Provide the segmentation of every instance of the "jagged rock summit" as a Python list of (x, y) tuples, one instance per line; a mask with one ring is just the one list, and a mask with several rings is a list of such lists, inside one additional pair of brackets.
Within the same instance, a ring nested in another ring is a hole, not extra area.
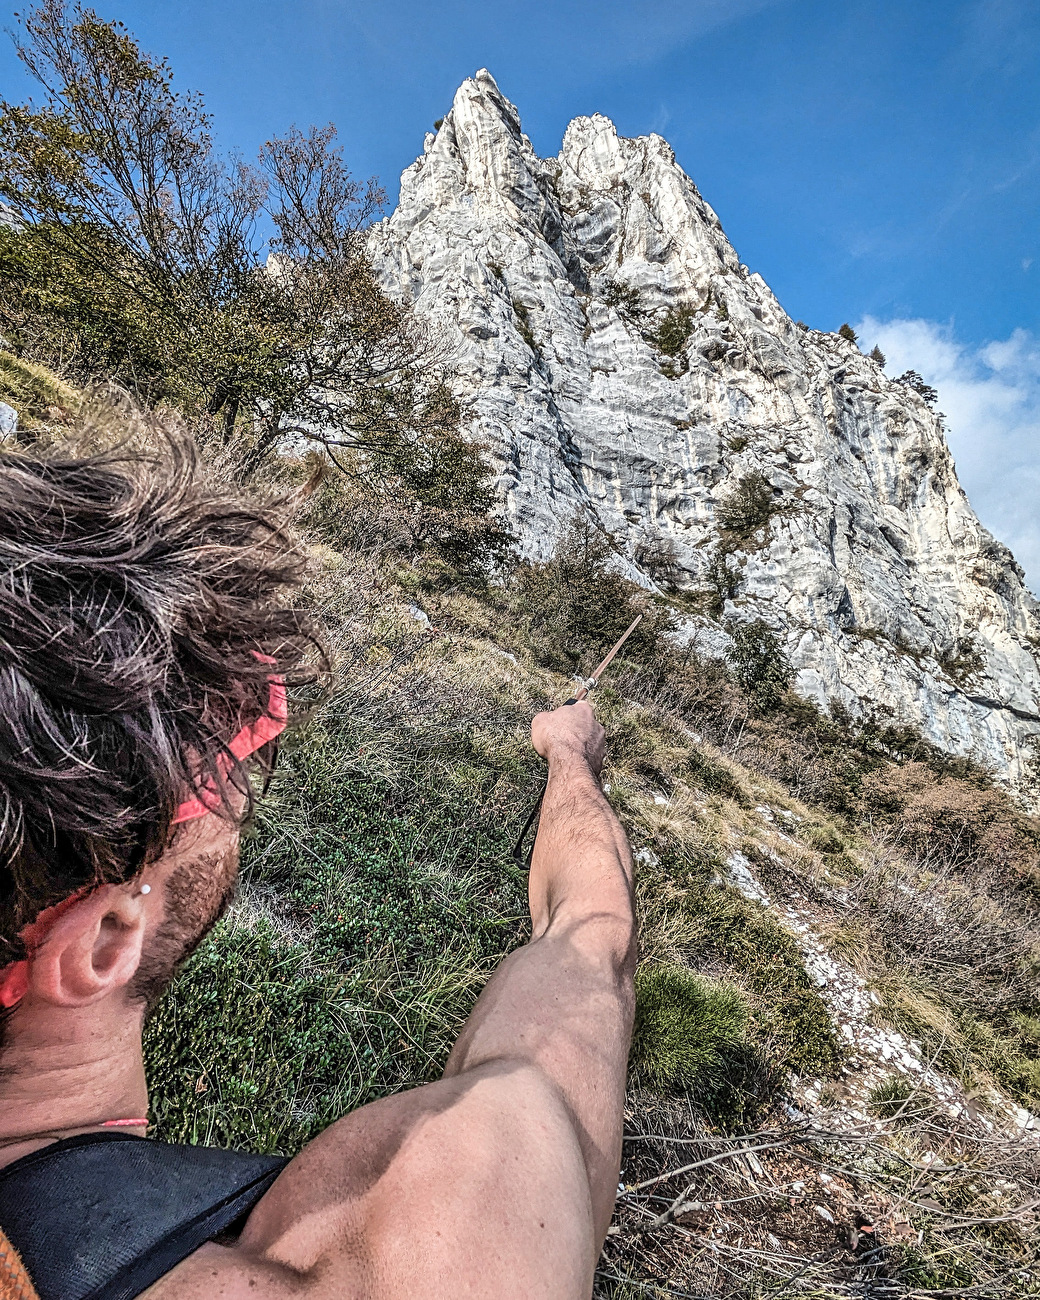
[(715, 215), (659, 135), (626, 140), (599, 114), (570, 122), (558, 158), (540, 159), (523, 133), (517, 111), (484, 69), (460, 86), (451, 110), (402, 179), (399, 206), (372, 231), (372, 251), (389, 290), (412, 301), (452, 349), (458, 396), (497, 463), (504, 506), (528, 554), (546, 555), (575, 511), (590, 511), (613, 536), (633, 577), (706, 595), (715, 617), (691, 617), (689, 629), (706, 647), (721, 647), (732, 622), (762, 618), (784, 635), (800, 692), (827, 707), (835, 699), (856, 715), (880, 705), (952, 753), (971, 754), (1027, 794), (1027, 766), (1040, 725), (1040, 609), (1011, 553), (981, 526), (958, 482), (940, 420), (912, 387), (893, 381), (851, 341), (792, 322), (760, 276), (741, 264)]

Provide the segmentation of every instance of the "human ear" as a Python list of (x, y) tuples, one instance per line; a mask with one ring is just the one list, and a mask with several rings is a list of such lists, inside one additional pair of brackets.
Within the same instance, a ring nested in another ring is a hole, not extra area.
[(146, 929), (146, 906), (140, 892), (132, 895), (124, 886), (103, 886), (75, 904), (57, 922), (30, 959), (28, 974), (29, 993), (58, 1006), (71, 1007), (87, 1006), (126, 986), (132, 979), (140, 963)]

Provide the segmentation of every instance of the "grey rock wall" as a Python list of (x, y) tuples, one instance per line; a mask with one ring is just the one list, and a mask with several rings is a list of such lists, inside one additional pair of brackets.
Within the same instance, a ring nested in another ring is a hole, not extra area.
[[(423, 155), (403, 174), (398, 209), (372, 230), (372, 252), (390, 291), (410, 300), (446, 342), (473, 435), (488, 444), (498, 469), (504, 507), (528, 554), (545, 556), (576, 510), (589, 510), (614, 536), (631, 575), (650, 585), (664, 575), (690, 593), (718, 586), (719, 563), (729, 564), (736, 588), (711, 627), (702, 618), (707, 644), (723, 645), (725, 624), (762, 617), (784, 635), (802, 693), (826, 707), (835, 699), (856, 714), (879, 706), (918, 726), (934, 743), (985, 762), (1034, 802), (1025, 767), (1040, 726), (1040, 610), (1010, 552), (981, 526), (960, 486), (940, 423), (915, 390), (891, 380), (851, 342), (792, 323), (761, 277), (741, 264), (713, 212), (660, 136), (621, 139), (609, 119), (596, 115), (571, 122), (558, 158), (539, 159), (489, 72), (464, 82), (438, 132), (427, 136)], [(742, 490), (772, 514), (766, 526), (720, 543), (720, 523)]]

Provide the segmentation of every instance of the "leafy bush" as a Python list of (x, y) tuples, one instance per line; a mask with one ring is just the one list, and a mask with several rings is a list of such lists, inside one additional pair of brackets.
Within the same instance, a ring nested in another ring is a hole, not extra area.
[(513, 577), (521, 612), (527, 616), (531, 648), (540, 663), (568, 673), (584, 667), (588, 672), (639, 613), (643, 620), (625, 647), (624, 656), (640, 660), (653, 652), (662, 634), (674, 625), (674, 616), (668, 608), (653, 602), (641, 588), (623, 578), (610, 563), (615, 554), (606, 535), (583, 514), (575, 519), (548, 562), (522, 562)]
[(935, 388), (927, 384), (919, 373), (912, 369), (905, 372), (896, 378), (895, 382), (911, 388), (921, 396), (929, 408), (934, 408), (938, 398), (938, 393)]
[[(442, 427), (391, 449), (378, 466), (379, 476), (371, 481), (384, 498), (400, 487), (420, 505), (410, 529), (414, 551), (433, 550), (458, 574), (486, 574), (502, 565), (511, 551), (513, 536), (499, 515), (495, 477), (487, 461), (484, 448), (469, 441), (457, 431), (457, 415), (446, 419)], [(454, 400), (445, 392), (445, 400), (454, 406)]]
[(610, 279), (605, 282), (603, 290), (604, 301), (610, 306), (621, 312), (631, 315), (638, 314), (641, 310), (641, 294), (638, 288), (626, 285), (616, 280)]
[(110, 271), (113, 258), (98, 230), (81, 222), (71, 234), (56, 221), (36, 225), (0, 226), (0, 321), (6, 341), (20, 356), (59, 366), (83, 384), (108, 376), (144, 395), (164, 396), (163, 378), (171, 362), (151, 321)]
[(789, 507), (782, 502), (764, 475), (756, 470), (743, 475), (728, 495), (717, 504), (715, 513), (721, 532), (720, 546), (726, 551), (741, 549), (759, 530), (764, 530), (762, 545), (768, 543), (768, 525), (773, 518), (788, 511)]
[(728, 660), (736, 678), (753, 708), (762, 713), (776, 709), (793, 680), (793, 671), (781, 641), (763, 620), (757, 619), (750, 623), (739, 624), (732, 629), (731, 634), (733, 644), (728, 653)]
[(494, 476), (482, 447), (462, 436), (449, 412), (440, 430), (429, 429), (424, 438), (384, 445), (380, 454), (349, 452), (339, 455), (301, 512), (301, 523), (318, 539), (337, 550), (363, 553), (371, 563), (397, 556), (411, 560), (423, 581), (437, 585), (459, 581), (482, 583), (501, 570), (511, 557), (514, 538), (499, 514)]

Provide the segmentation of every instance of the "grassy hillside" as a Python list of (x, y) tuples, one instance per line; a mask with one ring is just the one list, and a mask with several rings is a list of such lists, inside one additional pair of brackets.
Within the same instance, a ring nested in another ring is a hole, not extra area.
[[(338, 650), (337, 687), (290, 742), (245, 851), (242, 900), (191, 964), (151, 1022), (147, 1046), (155, 1116), (162, 1136), (291, 1152), (347, 1107), (437, 1076), (457, 1029), (496, 959), (526, 938), (524, 875), (509, 854), (542, 772), (526, 738), (532, 712), (569, 695), (571, 646), (585, 646), (585, 667), (640, 607), (651, 629), (596, 696), (612, 742), (606, 786), (630, 833), (638, 860), (642, 955), (632, 1079), (625, 1185), (653, 1182), (622, 1197), (602, 1276), (603, 1295), (763, 1294), (785, 1276), (797, 1292), (878, 1277), (938, 1290), (990, 1281), (1033, 1251), (1016, 1211), (1036, 1175), (1027, 1143), (1014, 1138), (1013, 1106), (1040, 1103), (1040, 1005), (1036, 1002), (1036, 829), (983, 774), (935, 752), (899, 727), (829, 722), (788, 694), (766, 712), (752, 704), (757, 679), (777, 666), (699, 662), (670, 633), (675, 608), (614, 578), (607, 553), (577, 529), (551, 566), (518, 565), (500, 585), (464, 580), (429, 558), (351, 549), (328, 522), (363, 511), (357, 488), (332, 479), (301, 525), (317, 538), (312, 601)], [(820, 967), (821, 954), (870, 995), (863, 1021), (921, 1044), (928, 1069), (919, 1077), (853, 1050)], [(879, 1230), (853, 1243), (856, 1215)], [(661, 1176), (703, 1160), (701, 1177)], [(743, 1167), (719, 1154), (751, 1147)], [(1010, 1165), (1022, 1164), (1021, 1182), (1002, 1184)]]
[[(322, 620), (337, 663), (333, 688), (284, 746), (278, 771), (244, 847), (241, 899), (184, 970), (149, 1022), (145, 1047), (158, 1137), (290, 1153), (348, 1108), (437, 1076), (459, 1026), (497, 959), (526, 938), (525, 875), (509, 854), (543, 771), (527, 740), (531, 714), (571, 693), (570, 669), (589, 667), (639, 608), (645, 624), (595, 701), (612, 743), (605, 784), (636, 848), (642, 951), (622, 1193), (597, 1282), (601, 1296), (912, 1293), (1030, 1295), (1037, 1182), (1035, 1147), (1014, 1108), (1040, 1105), (1040, 1006), (1036, 994), (1037, 829), (984, 774), (939, 753), (890, 720), (827, 719), (785, 691), (786, 667), (766, 628), (753, 628), (728, 665), (697, 659), (675, 630), (689, 598), (648, 595), (616, 577), (605, 540), (577, 525), (550, 564), (510, 563), (490, 581), (431, 542), (404, 541), (394, 520), (413, 507), (404, 487), (373, 502), (370, 485), (333, 473), (299, 519), (313, 556), (313, 579), (304, 596)], [(58, 436), (65, 425), (44, 407), (28, 438)], [(271, 472), (283, 486), (308, 471), (287, 461)], [(907, 1068), (900, 1043), (917, 1043), (920, 1067)]]

